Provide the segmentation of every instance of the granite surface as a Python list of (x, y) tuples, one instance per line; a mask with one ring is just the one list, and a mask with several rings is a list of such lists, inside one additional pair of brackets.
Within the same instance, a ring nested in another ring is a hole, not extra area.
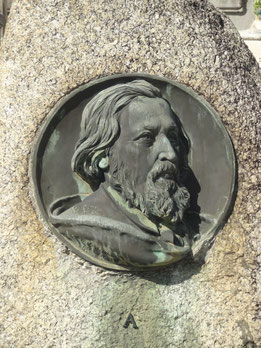
[[(1, 270), (0, 345), (6, 347), (171, 347), (179, 348), (214, 347), (257, 347), (261, 345), (259, 304), (260, 300), (260, 197), (258, 171), (259, 162), (261, 74), (257, 63), (229, 19), (204, 0), (137, 0), (133, 1), (83, 0), (30, 0), (26, 2), (16, 0), (13, 5), (1, 50), (0, 79), (1, 151), (1, 247), (0, 254)], [(226, 225), (218, 235), (203, 265), (187, 260), (159, 272), (145, 272), (141, 274), (105, 271), (82, 260), (70, 252), (43, 226), (32, 207), (28, 171), (30, 153), (37, 131), (51, 109), (60, 99), (74, 88), (96, 78), (118, 73), (139, 72), (159, 75), (184, 83), (206, 99), (218, 112), (233, 140), (238, 162), (238, 191), (234, 209)], [(122, 328), (129, 312), (133, 314), (139, 329)]]

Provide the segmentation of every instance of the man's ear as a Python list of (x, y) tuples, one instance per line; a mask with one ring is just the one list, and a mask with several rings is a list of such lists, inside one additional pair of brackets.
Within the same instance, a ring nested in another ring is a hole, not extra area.
[(108, 168), (109, 164), (109, 160), (108, 156), (102, 158), (101, 159), (98, 164), (99, 168), (103, 169), (103, 170)]

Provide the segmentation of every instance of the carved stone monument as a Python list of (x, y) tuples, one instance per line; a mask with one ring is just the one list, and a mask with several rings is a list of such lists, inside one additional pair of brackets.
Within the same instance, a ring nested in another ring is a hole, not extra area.
[[(72, 108), (73, 98), (69, 96), (50, 114), (40, 133), (38, 143), (33, 152), (32, 165), (36, 199), (49, 225), (55, 227), (54, 233), (74, 251), (87, 260), (104, 267), (120, 270), (155, 268), (167, 265), (189, 256), (197, 257), (204, 252), (216, 233), (224, 223), (232, 207), (235, 183), (235, 159), (232, 145), (228, 135), (218, 116), (211, 107), (186, 88), (164, 79), (142, 75), (143, 79), (135, 80), (134, 75), (122, 75), (92, 83), (92, 88), (96, 87), (93, 98), (89, 86), (81, 87), (76, 95), (82, 93), (90, 99), (82, 112), (67, 113), (65, 109)], [(75, 124), (70, 126), (70, 134), (77, 134), (77, 141), (66, 132), (66, 125), (73, 119)], [(172, 109), (171, 103), (176, 110), (183, 108), (179, 113), (181, 120)], [(61, 152), (71, 154), (74, 147), (76, 148), (71, 156), (60, 155)], [(104, 82), (113, 84), (103, 90)], [(61, 120), (59, 108), (64, 110), (64, 116)], [(63, 197), (66, 188), (69, 195)], [(183, 107), (189, 101), (190, 107)], [(77, 174), (72, 176), (71, 169)], [(86, 104), (84, 99), (80, 104)], [(81, 115), (81, 122), (77, 121)]]
[(181, 348), (202, 347), (258, 347), (261, 343), (258, 306), (260, 277), (259, 256), (260, 225), (258, 179), (258, 155), (261, 75), (258, 65), (228, 18), (207, 2), (195, 0), (137, 1), (69, 1), (57, 2), (40, 0), (36, 2), (13, 2), (1, 51), (0, 79), (1, 141), (1, 295), (2, 301), (0, 342), (3, 347), (173, 347)]

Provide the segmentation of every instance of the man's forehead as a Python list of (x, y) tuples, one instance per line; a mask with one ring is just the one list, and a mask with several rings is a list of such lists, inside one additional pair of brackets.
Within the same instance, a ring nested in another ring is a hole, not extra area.
[(137, 97), (126, 107), (122, 110), (122, 114), (120, 118), (120, 123), (124, 126), (135, 128), (141, 126), (159, 127), (160, 126), (171, 127), (176, 126), (174, 115), (168, 103), (162, 98)]

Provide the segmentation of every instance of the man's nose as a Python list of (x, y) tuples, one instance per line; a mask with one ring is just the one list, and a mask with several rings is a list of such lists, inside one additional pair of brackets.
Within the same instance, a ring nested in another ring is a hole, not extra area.
[(171, 144), (171, 143), (167, 137), (168, 136), (162, 135), (160, 140), (159, 143), (160, 148), (159, 149), (159, 154), (158, 158), (163, 161), (166, 160), (170, 161), (174, 163), (177, 161), (177, 156), (176, 152)]

